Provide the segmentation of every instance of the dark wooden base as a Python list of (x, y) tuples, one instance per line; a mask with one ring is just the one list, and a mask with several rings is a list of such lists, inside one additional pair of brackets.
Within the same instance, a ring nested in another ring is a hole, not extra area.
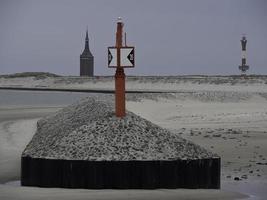
[(26, 186), (53, 187), (72, 188), (103, 189), (149, 189), (166, 188), (170, 189), (179, 188), (201, 188), (220, 189), (220, 158), (203, 159), (193, 160), (159, 161), (95, 161), (73, 160), (64, 160), (46, 159), (26, 157), (22, 157), (21, 162), (21, 185)]

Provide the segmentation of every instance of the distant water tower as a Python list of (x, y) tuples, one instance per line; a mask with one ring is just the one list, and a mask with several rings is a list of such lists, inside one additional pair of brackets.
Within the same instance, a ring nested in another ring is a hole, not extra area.
[(246, 47), (247, 41), (245, 35), (243, 35), (241, 40), (239, 41), (241, 41), (242, 53), (241, 65), (239, 66), (239, 70), (241, 70), (242, 75), (247, 75), (245, 74), (246, 72), (249, 68), (249, 67), (246, 63)]

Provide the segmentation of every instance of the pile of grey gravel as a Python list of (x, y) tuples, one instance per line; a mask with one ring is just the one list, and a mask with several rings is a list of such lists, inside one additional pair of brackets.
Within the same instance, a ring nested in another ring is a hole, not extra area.
[(170, 132), (131, 112), (127, 112), (126, 118), (116, 118), (114, 111), (114, 106), (113, 101), (106, 98), (88, 97), (59, 111), (52, 115), (38, 121), (36, 133), (25, 149), (22, 155), (24, 157), (55, 159), (78, 160), (103, 161), (156, 160), (200, 159), (218, 157), (217, 155), (193, 143), (182, 138), (176, 134)]

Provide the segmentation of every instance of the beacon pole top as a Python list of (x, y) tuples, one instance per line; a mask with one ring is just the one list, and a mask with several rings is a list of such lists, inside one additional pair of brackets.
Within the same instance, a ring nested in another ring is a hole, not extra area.
[(122, 23), (122, 18), (120, 17), (118, 17), (117, 20), (118, 23)]

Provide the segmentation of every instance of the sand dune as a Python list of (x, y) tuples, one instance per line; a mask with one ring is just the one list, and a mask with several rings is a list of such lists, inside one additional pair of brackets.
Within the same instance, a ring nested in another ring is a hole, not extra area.
[[(248, 76), (245, 78), (238, 76), (164, 76), (160, 77), (156, 76), (148, 77), (138, 77), (132, 76), (126, 78), (126, 90), (146, 90), (169, 91), (228, 91), (267, 93), (267, 80), (266, 76)], [(107, 77), (99, 76), (97, 77), (49, 77), (45, 78), (31, 77), (26, 77), (8, 78), (0, 77), (0, 87), (24, 87), (41, 88), (74, 89), (97, 89), (114, 90), (114, 77)]]

